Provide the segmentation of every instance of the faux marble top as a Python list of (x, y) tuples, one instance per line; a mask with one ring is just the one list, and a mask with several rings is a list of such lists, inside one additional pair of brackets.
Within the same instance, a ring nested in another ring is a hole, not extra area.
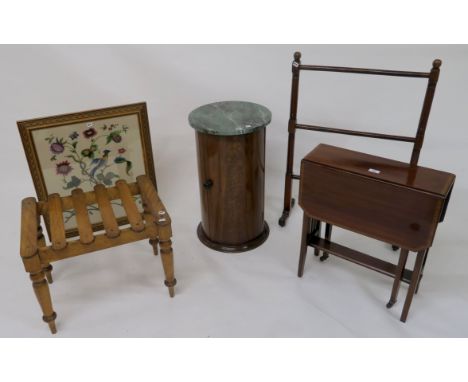
[(268, 125), (271, 121), (271, 112), (265, 107), (255, 103), (239, 101), (223, 101), (204, 105), (192, 111), (189, 115), (189, 124), (196, 130), (200, 132), (215, 135), (227, 136), (248, 134)]

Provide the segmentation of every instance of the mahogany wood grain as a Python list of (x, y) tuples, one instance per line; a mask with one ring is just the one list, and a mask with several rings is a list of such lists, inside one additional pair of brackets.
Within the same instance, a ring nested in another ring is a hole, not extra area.
[(302, 233), (301, 238), (300, 253), (298, 269), (298, 277), (302, 277), (303, 275), (306, 257), (308, 245), (308, 236), (310, 233), (310, 228), (311, 218), (305, 213), (303, 214), (303, 218)]
[[(417, 166), (418, 161), (423, 142), (429, 116), (440, 72), (441, 60), (437, 59), (433, 61), (431, 72), (422, 72), (344, 67), (319, 65), (305, 65), (301, 63), (301, 52), (295, 52), (292, 67), (292, 88), (291, 93), (290, 116), (288, 124), (288, 149), (285, 179), (284, 200), (283, 212), (279, 220), (279, 225), (284, 226), (294, 203), (291, 192), (293, 179), (300, 179), (300, 176), (293, 174), (295, 131), (299, 129), (340, 134), (370, 138), (374, 138), (407, 142), (413, 143), (413, 148), (410, 162), (411, 166)], [(412, 137), (344, 129), (297, 123), (296, 117), (299, 93), (299, 75), (302, 70), (309, 71), (319, 71), (358, 74), (363, 74), (404, 77), (424, 78), (428, 79), (426, 91), (417, 131), (416, 136)]]
[(319, 144), (303, 158), (304, 161), (317, 163), (332, 168), (336, 168), (351, 173), (405, 187), (409, 187), (421, 191), (446, 197), (453, 185), (455, 179), (455, 175), (433, 169), (420, 166), (414, 167), (407, 163), (381, 157), (325, 144)]
[[(340, 244), (317, 237), (312, 237), (309, 243), (310, 246), (331, 254), (382, 274), (389, 276), (394, 277), (396, 273), (397, 266), (391, 263), (353, 249)], [(403, 272), (402, 281), (409, 283), (412, 275), (412, 271), (406, 268)]]
[[(376, 157), (370, 160), (371, 156), (326, 145), (318, 145), (301, 163), (300, 205), (309, 216), (370, 237), (414, 251), (418, 251), (430, 247), (445, 203), (445, 197), (453, 185), (455, 175), (420, 167), (416, 167), (409, 177), (409, 165)], [(369, 171), (369, 166), (381, 171), (379, 175)]]
[(399, 290), (401, 282), (405, 268), (408, 256), (409, 251), (406, 249), (401, 249), (399, 259), (397, 266), (396, 271), (390, 299), (387, 304), (387, 308), (392, 307), (396, 303)]
[[(400, 321), (405, 322), (409, 311), (413, 296), (417, 292), (429, 248), (432, 244), (438, 224), (446, 210), (449, 197), (455, 181), (455, 175), (443, 172), (327, 145), (320, 144), (301, 161), (301, 177), (299, 203), (304, 211), (303, 236), (309, 226), (308, 219), (317, 222), (323, 221), (327, 223), (324, 240), (320, 236), (320, 232), (312, 230), (307, 244), (325, 253), (321, 260), (329, 253), (394, 278), (393, 288), (387, 307), (392, 307), (396, 301), (401, 281), (410, 283)], [(330, 241), (331, 231), (331, 224), (338, 226), (402, 248), (397, 266), (393, 264)], [(413, 272), (405, 268), (409, 250), (418, 252)], [(305, 252), (301, 244), (299, 276), (305, 260)]]
[(428, 120), (439, 76), (440, 72), (441, 60), (437, 59), (433, 61), (433, 66), (431, 70), (423, 104), (418, 126), (415, 143), (413, 147), (412, 155), (410, 161), (411, 165), (416, 166), (418, 162), (420, 153), (423, 143)]
[(425, 78), (429, 78), (430, 73), (424, 72), (405, 71), (391, 70), (379, 69), (359, 68), (355, 68), (334, 66), (312, 65), (300, 65), (299, 70), (317, 71), (334, 72), (344, 73), (365, 74), (372, 75), (395, 76), (402, 77)]
[(399, 321), (406, 322), (409, 311), (417, 286), (419, 282), (425, 255), (426, 250), (422, 250), (417, 253), (414, 269), (412, 273), (411, 280), (408, 290), (401, 316)]
[(280, 226), (284, 226), (294, 204), (292, 197), (292, 180), (297, 178), (293, 174), (295, 139), (297, 113), (298, 103), (299, 81), (300, 72), (299, 68), (301, 64), (301, 52), (294, 52), (294, 60), (292, 63), (292, 79), (290, 103), (290, 112), (288, 124), (288, 141), (287, 158), (285, 180), (285, 188), (284, 197), (283, 212), (278, 222)]
[(404, 136), (386, 134), (369, 132), (363, 131), (358, 131), (328, 127), (313, 125), (300, 124), (296, 124), (296, 129), (300, 129), (305, 130), (331, 133), (342, 134), (346, 135), (363, 137), (390, 140), (406, 142), (415, 142), (417, 138)]
[(220, 245), (219, 250), (228, 250), (229, 246), (241, 248), (246, 242), (251, 242), (265, 234), (266, 226), (264, 219), (265, 136), (265, 127), (249, 134), (234, 136), (218, 136), (196, 132), (198, 159), (199, 181), (202, 215), (201, 228), (208, 239)]

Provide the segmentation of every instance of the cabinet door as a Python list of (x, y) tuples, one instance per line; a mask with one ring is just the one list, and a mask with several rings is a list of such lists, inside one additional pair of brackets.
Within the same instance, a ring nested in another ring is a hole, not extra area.
[(206, 235), (212, 240), (220, 243), (231, 244), (240, 244), (255, 238), (263, 232), (264, 224), (263, 208), (264, 204), (264, 184), (265, 154), (264, 149), (265, 129), (261, 129), (253, 133), (236, 136), (220, 136), (205, 134), (197, 132), (197, 147), (200, 193), (202, 216), (202, 225)]

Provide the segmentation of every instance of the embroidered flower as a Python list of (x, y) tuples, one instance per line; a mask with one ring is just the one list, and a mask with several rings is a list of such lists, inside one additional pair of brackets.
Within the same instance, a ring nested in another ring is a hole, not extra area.
[(69, 138), (73, 140), (77, 139), (79, 136), (79, 135), (75, 130), (73, 133), (69, 135)]
[(90, 138), (96, 135), (97, 133), (96, 129), (92, 128), (88, 128), (90, 129), (85, 130), (83, 133), (84, 136), (89, 139)]
[(63, 143), (61, 143), (57, 138), (56, 141), (50, 145), (50, 151), (54, 154), (61, 154), (64, 150), (65, 149)]
[(56, 164), (56, 171), (57, 175), (68, 175), (72, 170), (72, 168), (69, 161), (63, 161), (61, 162)]
[(124, 148), (120, 148), (118, 151), (119, 154), (122, 154), (126, 152), (126, 149)]
[(113, 134), (112, 136), (112, 140), (117, 143), (121, 142), (122, 141), (122, 137), (118, 134)]

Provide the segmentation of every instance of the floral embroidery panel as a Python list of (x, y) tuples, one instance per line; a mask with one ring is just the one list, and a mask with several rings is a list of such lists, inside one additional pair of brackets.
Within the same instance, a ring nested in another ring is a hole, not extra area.
[[(143, 150), (141, 139), (138, 115), (121, 116), (48, 128), (40, 129), (33, 131), (33, 136), (40, 165), (48, 194), (57, 193), (63, 196), (70, 195), (73, 189), (80, 188), (84, 191), (92, 191), (95, 185), (102, 184), (108, 187), (114, 185), (117, 180), (123, 179), (130, 183), (135, 181), (137, 176), (145, 173)], [(76, 228), (76, 223), (73, 211), (64, 211), (65, 229)], [(97, 223), (102, 221), (96, 206), (88, 206), (91, 223)], [(112, 202), (116, 218), (126, 216), (119, 200)]]

